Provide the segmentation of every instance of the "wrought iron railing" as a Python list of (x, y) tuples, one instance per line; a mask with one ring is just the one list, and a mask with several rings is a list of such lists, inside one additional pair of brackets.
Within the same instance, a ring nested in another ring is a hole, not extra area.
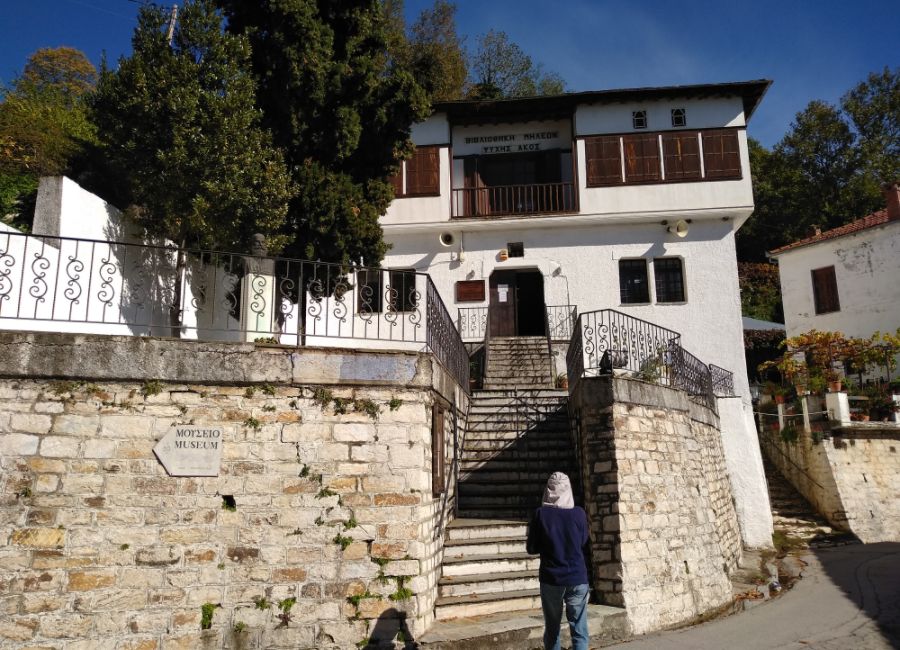
[(624, 374), (630, 377), (683, 390), (695, 401), (716, 411), (716, 384), (723, 391), (730, 387), (733, 394), (733, 374), (717, 366), (715, 385), (712, 368), (682, 347), (680, 333), (614, 310), (602, 310), (579, 314), (569, 347), (567, 362), (570, 387), (574, 386), (582, 377), (615, 374)]
[(712, 379), (708, 365), (682, 347), (678, 346), (671, 351), (671, 361), (672, 383), (673, 387), (685, 391), (689, 397), (713, 410), (716, 410), (716, 397), (713, 391)]
[(458, 188), (452, 190), (453, 217), (498, 216), (520, 214), (541, 214), (567, 212), (573, 212), (577, 210), (576, 194), (574, 184), (569, 182), (519, 185), (510, 185), (470, 188)]
[(548, 338), (552, 341), (567, 341), (571, 339), (574, 329), (575, 320), (577, 316), (577, 308), (573, 305), (554, 305), (546, 307), (546, 314), (547, 332)]
[(430, 350), (463, 387), (468, 390), (468, 361), (461, 338), (429, 276), (419, 273), (290, 259), (115, 242), (6, 233), (0, 233), (0, 328), (107, 334), (173, 336), (207, 340), (250, 341), (262, 339), (287, 345), (345, 346), (364, 339), (368, 348)]
[[(463, 340), (468, 342), (483, 341), (488, 337), (489, 313), (490, 309), (487, 305), (478, 307), (466, 307), (458, 308), (457, 327)], [(554, 305), (546, 307), (544, 322), (548, 338), (553, 341), (567, 341), (571, 338), (574, 327), (577, 309), (574, 305)]]
[(488, 314), (489, 308), (486, 306), (478, 307), (458, 308), (457, 327), (461, 337), (465, 341), (485, 341), (488, 322)]
[(713, 364), (709, 364), (709, 369), (711, 374), (713, 391), (716, 396), (734, 396), (734, 376), (732, 372)]

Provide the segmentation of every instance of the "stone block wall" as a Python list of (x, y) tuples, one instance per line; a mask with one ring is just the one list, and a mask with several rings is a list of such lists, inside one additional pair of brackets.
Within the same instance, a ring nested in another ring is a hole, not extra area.
[(763, 450), (779, 471), (834, 527), (852, 532), (864, 543), (900, 541), (900, 425), (889, 423), (860, 423), (854, 426), (836, 429), (833, 436), (815, 442), (809, 432), (801, 431), (796, 442), (786, 442), (776, 434), (761, 432), (760, 439)]
[(585, 502), (591, 517), (594, 585), (606, 603), (626, 607), (633, 632), (644, 633), (685, 622), (731, 601), (730, 571), (736, 567), (741, 555), (740, 532), (731, 497), (717, 417), (712, 412), (691, 402), (683, 392), (629, 379), (603, 377), (583, 379), (576, 386), (572, 402), (577, 422), (583, 475), (591, 478), (585, 482)]
[[(352, 648), (366, 638), (418, 637), (431, 621), (442, 552), (441, 526), (450, 516), (452, 501), (432, 494), (432, 405), (443, 406), (448, 488), (451, 492), (454, 427), (462, 426), (466, 399), (430, 355), (292, 349), (236, 344), (202, 344), (169, 340), (2, 333), (0, 343), (0, 401), (0, 646), (54, 648)], [(173, 423), (211, 424), (224, 429), (222, 466), (218, 477), (169, 477), (152, 450)]]

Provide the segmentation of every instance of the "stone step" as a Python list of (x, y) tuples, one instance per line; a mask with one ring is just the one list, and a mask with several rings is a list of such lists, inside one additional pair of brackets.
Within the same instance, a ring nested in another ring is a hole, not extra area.
[(526, 523), (530, 519), (534, 512), (534, 508), (513, 508), (502, 506), (480, 506), (476, 508), (465, 509), (461, 503), (459, 509), (459, 516), (469, 519), (478, 519), (491, 520), (499, 518), (506, 519), (519, 519)]
[[(439, 621), (417, 640), (422, 650), (517, 650), (541, 647), (544, 624), (541, 609), (531, 610), (509, 610), (471, 618), (465, 617)], [(589, 633), (595, 647), (610, 645), (614, 641), (626, 638), (629, 633), (628, 623), (624, 609), (589, 604), (587, 613)], [(571, 647), (567, 622), (563, 619), (561, 626), (561, 641), (563, 647)]]
[(493, 555), (511, 553), (525, 553), (525, 539), (524, 535), (520, 537), (491, 537), (472, 540), (458, 540), (446, 539), (444, 545), (444, 558), (461, 558), (475, 556)]
[[(532, 463), (523, 467), (522, 462), (514, 459), (499, 458), (490, 460), (490, 470), (494, 472), (503, 473), (515, 472), (520, 471), (533, 472), (539, 469), (543, 469), (543, 466), (536, 463)], [(483, 466), (486, 461), (463, 458), (460, 461), (460, 472), (471, 472), (477, 467)], [(546, 465), (557, 465), (560, 463), (551, 463)], [(571, 463), (566, 463), (567, 468)]]
[(465, 557), (445, 557), (442, 566), (442, 575), (446, 577), (467, 576), (496, 573), (531, 571), (537, 571), (539, 567), (540, 557), (519, 552), (517, 553), (501, 553), (490, 555)]
[(530, 512), (541, 505), (542, 490), (531, 495), (513, 494), (485, 494), (461, 493), (458, 498), (459, 508), (467, 511), (485, 508), (499, 508), (519, 510), (525, 512)]
[(468, 575), (444, 576), (438, 581), (438, 597), (447, 597), (496, 593), (539, 589), (538, 575), (536, 571), (504, 572)]
[(473, 404), (482, 400), (487, 400), (505, 397), (512, 397), (516, 395), (526, 399), (549, 398), (556, 398), (564, 400), (568, 398), (568, 393), (563, 390), (547, 388), (545, 389), (523, 389), (518, 391), (514, 391), (509, 389), (478, 389), (474, 391), (472, 396)]
[[(463, 451), (494, 451), (508, 448), (514, 445), (521, 436), (509, 434), (505, 432), (490, 433), (486, 432), (469, 432), (473, 437), (467, 435), (462, 447)], [(568, 432), (559, 431), (553, 435), (529, 436), (521, 444), (531, 450), (537, 450), (541, 449), (549, 451), (557, 449), (572, 451), (573, 447)]]
[(471, 542), (475, 540), (524, 539), (527, 534), (527, 519), (516, 517), (511, 519), (501, 518), (470, 518), (459, 516), (448, 524), (445, 529), (447, 542)]
[(495, 480), (490, 480), (490, 477), (474, 479), (470, 477), (465, 481), (461, 481), (459, 485), (460, 494), (464, 494), (468, 496), (477, 496), (494, 494), (498, 495), (525, 494), (542, 494), (546, 483), (546, 479), (532, 478), (520, 479), (514, 482)]
[(545, 483), (551, 474), (555, 471), (561, 471), (572, 477), (574, 473), (571, 466), (561, 464), (559, 465), (550, 465), (546, 467), (528, 467), (503, 471), (493, 469), (486, 465), (481, 466), (465, 471), (460, 470), (460, 484), (471, 479), (477, 482), (489, 481), (494, 482), (517, 482), (525, 480), (534, 480)]
[(487, 462), (494, 460), (515, 460), (528, 464), (532, 464), (543, 461), (547, 464), (572, 464), (571, 458), (572, 450), (563, 447), (553, 448), (539, 448), (527, 450), (523, 448), (504, 447), (495, 449), (475, 449), (465, 448), (462, 453), (465, 460)]
[(435, 604), (435, 620), (444, 620), (472, 616), (482, 616), (495, 613), (528, 610), (540, 607), (540, 597), (538, 589), (511, 592), (438, 598)]

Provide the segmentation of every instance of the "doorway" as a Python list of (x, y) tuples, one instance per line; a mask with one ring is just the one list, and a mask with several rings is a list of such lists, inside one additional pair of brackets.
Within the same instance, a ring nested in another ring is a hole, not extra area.
[(493, 271), (489, 279), (490, 294), (489, 309), (490, 337), (505, 336), (546, 336), (545, 318), (544, 281), (542, 274), (535, 269)]

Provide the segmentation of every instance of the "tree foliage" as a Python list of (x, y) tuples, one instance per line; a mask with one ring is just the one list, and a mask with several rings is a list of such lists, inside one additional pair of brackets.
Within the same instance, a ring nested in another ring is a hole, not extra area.
[(25, 228), (29, 226), (34, 196), (40, 175), (61, 175), (69, 171), (72, 159), (95, 137), (95, 130), (87, 115), (85, 98), (96, 82), (96, 70), (81, 51), (71, 48), (42, 48), (30, 56), (21, 75), (2, 91), (0, 106), (0, 216), (13, 215), (17, 226)]
[(254, 4), (239, 0), (220, 0), (228, 17), (229, 31), (246, 36), (252, 47), (252, 64), (258, 81), (257, 102), (278, 146), (283, 150), (298, 191), (291, 203), (285, 231), (291, 238), (287, 254), (331, 262), (379, 264), (386, 250), (378, 220), (394, 197), (389, 178), (411, 151), (410, 126), (427, 115), (427, 96), (401, 60), (387, 55), (391, 30), (379, 0), (277, 0)]
[(460, 99), (465, 95), (468, 72), (468, 64), (463, 42), (456, 30), (456, 5), (446, 0), (436, 0), (432, 7), (424, 10), (410, 28), (406, 47), (410, 66), (416, 79), (434, 102)]
[(762, 320), (781, 323), (784, 319), (781, 298), (778, 268), (775, 264), (740, 262), (738, 266), (742, 311), (744, 316)]
[(752, 217), (737, 234), (738, 258), (745, 261), (763, 261), (767, 251), (806, 236), (813, 226), (833, 228), (863, 216), (883, 206), (880, 184), (900, 178), (900, 68), (872, 74), (843, 96), (840, 107), (816, 100), (799, 113), (783, 138), (770, 151), (751, 139), (750, 154), (756, 208)]
[(168, 237), (181, 244), (229, 250), (247, 250), (253, 233), (274, 234), (283, 225), (290, 193), (289, 179), (281, 154), (272, 146), (270, 135), (261, 128), (259, 113), (254, 107), (255, 85), (249, 66), (249, 48), (245, 38), (222, 32), (222, 18), (209, 0), (193, 0), (183, 4), (171, 46), (167, 38), (168, 10), (147, 4), (141, 8), (133, 39), (133, 54), (120, 59), (116, 70), (104, 68), (91, 107), (111, 169), (120, 170), (118, 181), (134, 216), (149, 234)]
[(541, 64), (535, 64), (529, 56), (502, 31), (491, 30), (479, 37), (477, 47), (471, 61), (471, 89), (468, 95), (474, 99), (491, 99), (558, 94), (564, 92), (565, 88), (564, 82), (558, 74), (544, 71)]

